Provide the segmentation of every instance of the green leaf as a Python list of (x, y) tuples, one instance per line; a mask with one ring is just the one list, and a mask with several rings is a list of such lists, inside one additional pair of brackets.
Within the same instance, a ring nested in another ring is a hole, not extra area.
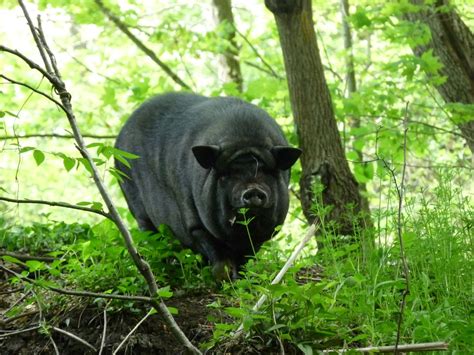
[(359, 154), (355, 151), (350, 151), (346, 153), (346, 159), (349, 160), (355, 161), (359, 161)]
[(37, 149), (36, 148), (33, 152), (33, 155), (36, 162), (37, 166), (41, 165), (45, 159), (45, 156), (43, 152)]
[(131, 166), (129, 162), (123, 157), (119, 155), (115, 155), (115, 159), (116, 159), (122, 163), (124, 165), (129, 168), (131, 168)]
[(34, 147), (22, 147), (19, 152), (22, 153), (28, 152), (29, 151), (37, 149)]
[(23, 262), (18, 259), (11, 256), (5, 255), (1, 256), (1, 258), (5, 261), (15, 264), (23, 264)]
[(312, 355), (313, 353), (313, 351), (310, 345), (306, 344), (299, 343), (298, 345), (297, 343), (297, 347), (302, 351), (304, 355)]
[(167, 287), (160, 288), (157, 292), (160, 297), (165, 298), (169, 298), (173, 296), (173, 292), (171, 291), (170, 290), (170, 286), (165, 286)]
[(369, 27), (372, 23), (370, 19), (369, 19), (365, 10), (359, 7), (358, 7), (355, 13), (350, 16), (351, 21), (355, 29), (359, 29), (363, 27)]
[(139, 157), (138, 155), (125, 151), (116, 148), (112, 148), (112, 151), (114, 156), (119, 155), (125, 157), (123, 158), (132, 159), (138, 159)]
[(172, 315), (177, 315), (179, 312), (177, 308), (173, 307), (167, 306), (167, 308)]
[(44, 262), (42, 262), (35, 260), (29, 260), (24, 263), (29, 267), (29, 271), (32, 272), (38, 271), (46, 269), (46, 266)]
[(63, 164), (65, 168), (68, 172), (73, 169), (76, 163), (76, 160), (72, 158), (66, 156), (64, 157), (63, 158)]
[(84, 158), (77, 158), (77, 159), (86, 169), (92, 176), (93, 172), (93, 171), (91, 166), (88, 160)]

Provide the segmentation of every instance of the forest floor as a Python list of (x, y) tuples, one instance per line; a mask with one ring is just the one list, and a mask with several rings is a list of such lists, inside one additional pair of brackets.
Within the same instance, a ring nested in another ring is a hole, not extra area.
[[(105, 321), (102, 307), (86, 298), (71, 297), (62, 309), (50, 309), (46, 312), (41, 312), (37, 304), (31, 304), (31, 310), (9, 318), (0, 317), (0, 355), (25, 354), (111, 354), (128, 334), (146, 314), (145, 308), (134, 311), (122, 310), (108, 313)], [(201, 290), (197, 293), (177, 296), (166, 301), (167, 306), (176, 308), (180, 311), (175, 317), (178, 324), (194, 345), (198, 346), (212, 338), (214, 323), (209, 320), (210, 316), (222, 323), (231, 322), (230, 317), (217, 309), (207, 307), (213, 302), (218, 301), (222, 304), (226, 302), (222, 295), (214, 293), (210, 290)], [(176, 339), (159, 314), (153, 314), (146, 319), (133, 333), (125, 344), (119, 350), (118, 354), (186, 354), (185, 349)], [(277, 353), (280, 349), (273, 344), (258, 345), (254, 342), (238, 342), (229, 340), (220, 343), (218, 347), (206, 352), (206, 354), (220, 354), (225, 353), (244, 354)], [(0, 284), (0, 315), (4, 315), (6, 311), (15, 306), (29, 291), (16, 289), (3, 278)], [(71, 334), (87, 342), (94, 347), (95, 351), (73, 338)], [(38, 327), (40, 319), (46, 320), (43, 330)], [(18, 334), (9, 334), (10, 332), (24, 330), (34, 328)], [(105, 326), (106, 330), (105, 343), (101, 344)], [(52, 328), (53, 326), (70, 334), (66, 335)], [(290, 354), (295, 352), (288, 348)]]

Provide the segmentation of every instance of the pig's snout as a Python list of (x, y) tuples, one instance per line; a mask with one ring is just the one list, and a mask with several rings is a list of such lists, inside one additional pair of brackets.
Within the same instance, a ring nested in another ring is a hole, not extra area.
[(241, 203), (242, 203), (244, 207), (263, 207), (267, 204), (268, 200), (268, 196), (266, 192), (263, 190), (257, 187), (252, 187), (243, 191), (242, 195), (241, 196)]

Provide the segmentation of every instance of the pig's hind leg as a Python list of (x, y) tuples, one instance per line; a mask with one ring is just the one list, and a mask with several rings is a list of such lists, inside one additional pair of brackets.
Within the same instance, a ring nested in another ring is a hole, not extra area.
[(124, 193), (125, 198), (129, 207), (130, 211), (136, 220), (140, 229), (148, 231), (157, 232), (156, 228), (152, 222), (146, 211), (139, 192), (138, 188), (132, 180), (126, 180), (120, 184), (121, 187)]

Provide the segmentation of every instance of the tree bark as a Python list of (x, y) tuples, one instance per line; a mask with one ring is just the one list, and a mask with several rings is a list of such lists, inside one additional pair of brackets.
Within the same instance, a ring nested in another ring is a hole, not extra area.
[[(418, 46), (412, 49), (417, 57), (429, 50), (433, 50), (433, 54), (437, 56), (443, 65), (440, 74), (447, 77), (446, 82), (435, 87), (446, 103), (453, 103), (474, 104), (474, 35), (453, 8), (449, 8), (449, 0), (438, 0), (433, 4), (427, 5), (424, 0), (411, 0), (411, 3), (420, 6), (420, 11), (407, 13), (405, 18), (414, 23), (422, 23), (427, 25), (431, 32), (431, 40), (428, 44)], [(465, 139), (470, 150), (474, 153), (474, 118), (469, 121), (456, 123)]]
[(225, 38), (230, 45), (226, 50), (224, 54), (219, 56), (219, 60), (221, 68), (220, 76), (224, 82), (234, 82), (236, 85), (239, 92), (241, 92), (243, 83), (240, 64), (238, 57), (238, 48), (235, 39), (236, 35), (235, 24), (231, 4), (231, 0), (213, 0), (213, 3), (216, 10), (216, 20), (217, 24), (229, 23), (230, 27)]
[(302, 176), (300, 180), (301, 200), (303, 211), (308, 221), (312, 222), (322, 216), (316, 216), (312, 208), (317, 198), (313, 191), (315, 180), (320, 180), (323, 186), (322, 200), (323, 206), (331, 206), (326, 218), (336, 222), (337, 232), (341, 234), (353, 234), (355, 226), (364, 227), (365, 218), (361, 218), (359, 212), (368, 212), (358, 191), (358, 185), (351, 172), (346, 160), (335, 118), (331, 99), (324, 75), (321, 59), (319, 54), (312, 16), (311, 0), (266, 0), (265, 4), (275, 17), (281, 43), (289, 88), (291, 104), (300, 145), (303, 151), (301, 158)]

